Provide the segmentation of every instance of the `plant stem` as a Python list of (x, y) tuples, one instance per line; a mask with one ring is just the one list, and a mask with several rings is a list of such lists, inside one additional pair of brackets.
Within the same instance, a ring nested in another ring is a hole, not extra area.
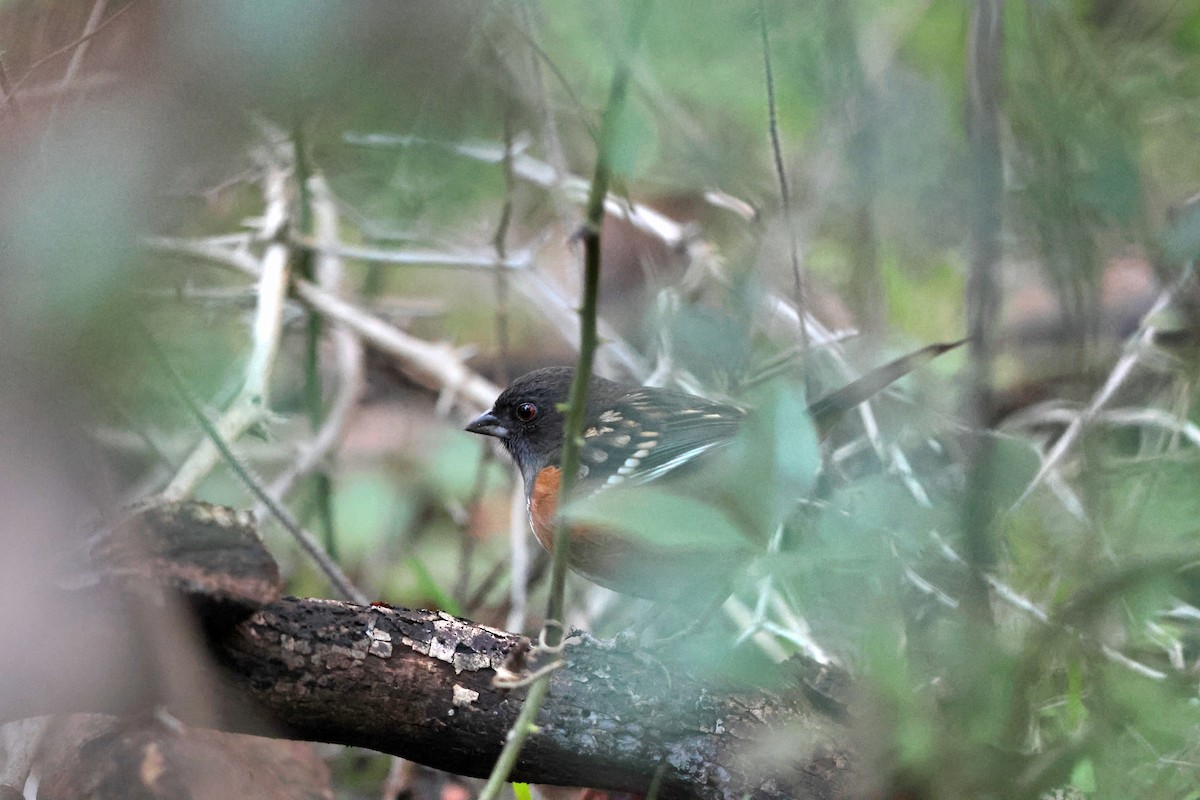
[[(602, 119), (595, 172), (589, 194), (583, 233), (584, 251), (584, 275), (583, 298), (580, 310), (580, 352), (570, 392), (564, 428), (564, 443), (559, 508), (564, 507), (570, 490), (577, 481), (587, 393), (597, 342), (596, 326), (601, 233), (611, 172), (611, 146), (628, 90), (632, 57), (638, 46), (650, 7), (650, 0), (640, 0), (630, 18), (627, 51), (616, 67)], [(528, 735), (533, 731), (536, 715), (548, 691), (551, 673), (547, 673), (533, 683), (479, 799), (494, 800), (508, 779)], [(543, 639), (550, 648), (560, 648), (564, 638), (565, 577), (569, 552), (569, 540), (565, 526), (560, 519), (555, 527), (550, 593)]]

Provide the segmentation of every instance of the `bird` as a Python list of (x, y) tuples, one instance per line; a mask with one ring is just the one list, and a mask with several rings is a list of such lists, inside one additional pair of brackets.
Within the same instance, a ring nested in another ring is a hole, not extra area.
[[(741, 432), (748, 409), (673, 390), (623, 384), (593, 375), (587, 393), (578, 482), (572, 490), (572, 499), (606, 494), (616, 503), (645, 499), (646, 495), (620, 494), (636, 487), (667, 487), (683, 494), (670, 508), (688, 504), (688, 486), (696, 503), (713, 499), (712, 486), (697, 469), (713, 466), (716, 453), (730, 448)], [(724, 542), (710, 536), (691, 542), (688, 530), (665, 531), (661, 539), (593, 521), (587, 524), (569, 524), (569, 567), (595, 583), (621, 593), (653, 600), (679, 600), (707, 585), (720, 586), (727, 582), (732, 567), (760, 545), (749, 536), (739, 537), (732, 523), (719, 528), (734, 533)], [(511, 382), (490, 408), (467, 425), (466, 431), (499, 439), (516, 464), (523, 479), (530, 525), (539, 543), (552, 553), (562, 470), (564, 411), (575, 371), (570, 367), (551, 367), (532, 371)], [(657, 530), (681, 525), (694, 528), (698, 515), (662, 514), (656, 519), (651, 509), (649, 525)], [(665, 494), (650, 495), (650, 504), (663, 505)]]
[[(726, 592), (735, 574), (757, 555), (762, 554), (805, 488), (812, 489), (820, 463), (818, 442), (846, 412), (924, 362), (961, 345), (964, 341), (930, 345), (872, 370), (860, 378), (806, 406), (796, 405), (763, 424), (755, 424), (771, 414), (670, 389), (620, 383), (594, 375), (589, 378), (577, 480), (566, 511), (594, 500), (590, 513), (568, 514), (568, 566), (596, 584), (635, 597), (675, 603)], [(518, 377), (501, 392), (491, 408), (471, 421), (464, 430), (500, 440), (522, 475), (530, 525), (540, 545), (553, 554), (562, 471), (565, 413), (575, 368), (563, 366), (538, 369)], [(777, 473), (792, 471), (782, 482)]]

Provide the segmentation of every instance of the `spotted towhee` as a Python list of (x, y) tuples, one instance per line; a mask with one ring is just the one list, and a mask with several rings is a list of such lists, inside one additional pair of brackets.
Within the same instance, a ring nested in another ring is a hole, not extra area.
[[(657, 600), (686, 600), (690, 594), (700, 598), (728, 585), (730, 576), (756, 552), (762, 552), (771, 533), (746, 505), (747, 498), (728, 495), (747, 483), (747, 475), (731, 476), (729, 463), (720, 464), (720, 453), (738, 441), (748, 418), (746, 409), (667, 389), (625, 385), (593, 376), (588, 389), (578, 482), (572, 492), (580, 500), (603, 493), (617, 503), (645, 501), (647, 497), (624, 487), (663, 487), (671, 490), (651, 497), (673, 499), (632, 511), (650, 518), (651, 535), (631, 533), (614, 524), (570, 524), (569, 566), (592, 581), (619, 592)], [(574, 371), (571, 367), (551, 367), (531, 372), (513, 381), (499, 396), (491, 409), (473, 420), (465, 430), (500, 439), (522, 473), (530, 522), (538, 541), (552, 551), (561, 475), (565, 412)], [(807, 406), (807, 420), (787, 419), (789, 429), (804, 428), (822, 437), (842, 414), (925, 361), (962, 343), (932, 345), (878, 368), (847, 386)], [(717, 510), (730, 524), (715, 528), (695, 512), (697, 505)], [(753, 472), (756, 464), (734, 460), (733, 469)], [(729, 532), (727, 536), (713, 536), (713, 530)]]
[[(736, 439), (746, 413), (742, 408), (667, 389), (623, 385), (593, 376), (588, 389), (579, 480), (573, 491), (577, 496), (654, 483), (688, 481), (709, 454), (727, 447)], [(566, 366), (536, 370), (515, 380), (498, 398), (491, 409), (471, 422), (465, 430), (499, 438), (515, 461), (523, 477), (530, 522), (538, 541), (551, 551), (561, 478), (564, 414), (574, 370)], [(620, 592), (650, 599), (676, 599), (707, 584), (725, 581), (731, 570), (730, 556), (740, 549), (752, 549), (752, 541), (729, 543), (728, 547), (687, 546), (687, 532), (675, 531), (666, 542), (633, 535), (605, 526), (571, 524), (569, 565), (592, 581)], [(670, 525), (680, 520), (662, 519), (657, 524)]]

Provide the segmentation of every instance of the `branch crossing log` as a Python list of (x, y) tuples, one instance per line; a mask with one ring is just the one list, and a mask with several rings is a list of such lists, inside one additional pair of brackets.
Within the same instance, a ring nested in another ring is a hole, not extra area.
[[(464, 775), (486, 776), (519, 709), (525, 689), (495, 688), (497, 670), (538, 669), (526, 638), (442, 613), (278, 596), (278, 572), (246, 516), (202, 504), (173, 504), (146, 511), (94, 541), (89, 577), (63, 593), (60, 630), (79, 632), (78, 642), (106, 642), (122, 658), (60, 659), (46, 671), (47, 651), (33, 627), (4, 623), (5, 633), (27, 631), (31, 641), (13, 642), (0, 652), (0, 671), (9, 676), (50, 675), (51, 681), (25, 680), (18, 694), (0, 692), (0, 718), (69, 711), (143, 715), (159, 707), (186, 723), (241, 733), (363, 746)], [(662, 797), (842, 798), (856, 794), (853, 756), (835, 693), (819, 687), (824, 676), (797, 671), (772, 690), (724, 687), (668, 667), (656, 655), (624, 650), (573, 632), (515, 773), (513, 780), (645, 792), (659, 765), (665, 765)], [(196, 650), (178, 646), (177, 623), (165, 623), (147, 608), (188, 608), (200, 621)], [(206, 684), (199, 703), (180, 700), (179, 689)], [(88, 694), (70, 683), (104, 687)]]

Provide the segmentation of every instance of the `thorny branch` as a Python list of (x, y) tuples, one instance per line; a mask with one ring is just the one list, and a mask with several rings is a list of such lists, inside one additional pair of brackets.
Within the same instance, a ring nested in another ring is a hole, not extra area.
[(1078, 439), (1087, 424), (1094, 420), (1104, 407), (1131, 375), (1140, 361), (1154, 349), (1154, 342), (1158, 329), (1152, 322), (1170, 304), (1172, 300), (1193, 278), (1193, 269), (1189, 263), (1174, 284), (1163, 291), (1149, 311), (1144, 315), (1138, 333), (1132, 338), (1102, 386), (1092, 398), (1087, 407), (1073, 418), (1068, 426), (1042, 461), (1038, 471), (1013, 506), (1013, 511), (1024, 503), (1057, 467)]
[[(713, 279), (723, 282), (728, 280), (711, 254), (711, 246), (695, 237), (688, 228), (643, 204), (623, 200), (610, 194), (605, 203), (606, 213), (627, 222), (642, 233), (655, 238), (671, 248), (683, 248), (696, 256), (689, 270), (692, 280)], [(764, 291), (760, 299), (762, 317), (767, 320), (777, 320), (801, 330), (812, 348), (822, 348), (845, 379), (857, 378), (858, 374), (836, 345), (841, 339), (854, 335), (854, 331), (833, 332), (811, 314), (801, 314), (792, 301), (774, 292)], [(537, 271), (530, 269), (516, 285), (541, 311), (545, 312), (567, 341), (577, 346), (575, 313), (561, 289)], [(344, 138), (349, 143), (372, 147), (425, 146), (446, 148), (463, 157), (496, 165), (504, 159), (504, 145), (484, 142), (451, 144), (416, 137), (373, 133), (369, 134), (347, 134)], [(581, 204), (586, 198), (588, 182), (578, 176), (561, 173), (550, 165), (518, 150), (511, 155), (513, 175), (534, 185), (557, 191)], [(889, 471), (904, 478), (908, 487), (918, 486), (915, 475), (904, 459), (897, 457), (898, 450), (885, 444), (870, 401), (864, 402), (855, 409), (871, 448)], [(641, 355), (602, 320), (597, 320), (605, 344), (599, 354), (639, 380), (650, 374), (650, 367)], [(734, 202), (720, 192), (706, 193), (706, 199), (718, 207), (730, 209), (744, 218), (746, 203)], [(695, 391), (697, 387), (682, 385), (683, 389)]]
[[(583, 296), (579, 312), (580, 326), (579, 355), (569, 393), (563, 428), (563, 445), (558, 503), (563, 508), (578, 478), (580, 452), (589, 384), (592, 376), (593, 360), (598, 344), (596, 324), (599, 286), (601, 234), (611, 173), (611, 160), (617, 121), (625, 103), (633, 57), (638, 48), (651, 5), (650, 0), (641, 0), (632, 11), (629, 23), (627, 51), (620, 54), (602, 116), (594, 176), (589, 190), (583, 234), (584, 248)], [(533, 730), (538, 711), (549, 691), (552, 672), (546, 669), (532, 684), (479, 799), (495, 800), (515, 766), (525, 742)], [(550, 590), (542, 639), (550, 651), (560, 650), (564, 643), (565, 580), (571, 542), (566, 524), (560, 517), (554, 524)]]
[[(65, 92), (77, 75), (82, 66), (83, 60), (89, 48), (90, 40), (99, 30), (103, 16), (107, 7), (107, 0), (95, 0), (81, 36), (64, 73), (59, 85), (60, 92)], [(57, 103), (53, 108), (51, 114), (55, 113), (57, 109)]]
[[(1001, 16), (1004, 0), (974, 0), (968, 34), (966, 71), (968, 132), (972, 182), (970, 261), (966, 293), (969, 345), (969, 355), (965, 413), (970, 425), (982, 428), (993, 402), (991, 386), (994, 362), (994, 341), (999, 304), (1001, 244), (1004, 187), (999, 114), (1003, 54)], [(971, 618), (985, 624), (991, 619), (984, 573), (990, 570), (996, 558), (987, 499), (993, 476), (993, 455), (989, 438), (977, 437), (969, 453), (968, 484), (962, 516), (966, 558), (971, 568), (968, 603)]]
[[(151, 346), (206, 434), (158, 498), (169, 503), (187, 497), (222, 457), (259, 501), (260, 513), (271, 512), (344, 596), (361, 603), (367, 600), (309, 532), (303, 528), (279, 500), (297, 477), (313, 469), (338, 440), (361, 387), (361, 367), (350, 362), (361, 362), (361, 345), (343, 330), (335, 344), (339, 348), (345, 388), (337, 414), (318, 433), (311, 450), (270, 489), (233, 453), (232, 444), (246, 431), (265, 420), (269, 411), (269, 382), (281, 339), (283, 308), (286, 301), (291, 253), (283, 235), (288, 224), (287, 191), (289, 172), (277, 161), (272, 160), (266, 171), (264, 190), (266, 205), (260, 224), (260, 238), (268, 242), (260, 263), (243, 250), (238, 260), (253, 266), (258, 283), (256, 311), (253, 326), (252, 346), (242, 387), (226, 411), (216, 420), (210, 420), (166, 358), (151, 342)], [(328, 191), (321, 195), (322, 232), (327, 235), (336, 229), (336, 216), (330, 217)], [(322, 267), (322, 278), (335, 284), (340, 267), (326, 260)], [(207, 247), (221, 248), (220, 241), (207, 243)]]
[[(80, 47), (85, 47), (88, 42), (132, 8), (137, 5), (138, 0), (133, 0), (114, 13), (102, 22), (98, 22), (93, 26), (90, 18), (84, 35), (35, 61), (18, 80), (12, 83), (0, 100), (0, 108), (13, 104), (17, 93), (28, 79), (38, 72), (42, 66)], [(103, 13), (103, 2), (98, 2), (93, 8), (93, 17), (98, 6), (101, 14)], [(59, 83), (58, 90), (64, 88), (71, 82), (65, 79)], [(74, 72), (70, 75), (74, 79)], [(77, 65), (75, 71), (79, 70)]]
[[(289, 468), (276, 477), (269, 490), (275, 498), (284, 498), (301, 479), (319, 466), (341, 440), (364, 387), (364, 357), (362, 344), (358, 337), (343, 324), (334, 324), (329, 330), (337, 376), (337, 388), (328, 412), (319, 430), (300, 450)], [(318, 241), (329, 241), (337, 237), (338, 216), (327, 185), (322, 177), (315, 176), (309, 180)], [(333, 295), (340, 295), (343, 277), (341, 259), (323, 249), (316, 265), (317, 281), (321, 288)], [(255, 510), (256, 516), (262, 516), (267, 510), (260, 504)]]
[(215, 424), (192, 395), (190, 389), (148, 331), (143, 331), (152, 354), (177, 390), (180, 396), (218, 453), (226, 462), (232, 471), (251, 493), (289, 532), (305, 552), (327, 576), (336, 589), (345, 597), (357, 603), (366, 603), (367, 599), (350, 581), (337, 564), (322, 548), (314, 536), (303, 528), (287, 508), (270, 494), (262, 481), (243, 460), (234, 453), (228, 440), (222, 437)]
[[(275, 164), (268, 171), (265, 183), (267, 203), (260, 230), (261, 237), (268, 242), (261, 264), (255, 264), (258, 282), (258, 300), (253, 326), (253, 344), (241, 389), (228, 408), (215, 422), (216, 430), (225, 442), (234, 442), (249, 429), (263, 421), (269, 407), (269, 383), (280, 341), (283, 309), (286, 296), (289, 267), (288, 246), (278, 239), (287, 222), (286, 170)], [(161, 494), (165, 501), (177, 501), (186, 498), (219, 461), (220, 455), (214, 443), (206, 437), (197, 445)]]
[[(787, 235), (789, 256), (793, 279), (793, 302), (800, 315), (804, 316), (805, 307), (804, 286), (801, 273), (799, 247), (793, 225), (790, 192), (784, 160), (778, 122), (774, 75), (772, 67), (770, 45), (764, 3), (760, 0), (758, 4), (758, 12), (768, 110), (768, 129), (774, 166), (780, 193), (783, 222)], [(800, 326), (801, 341), (807, 359), (809, 352), (805, 326)], [(808, 375), (810, 370), (804, 369), (801, 374)]]
[[(398, 359), (402, 367), (423, 384), (442, 393), (452, 402), (472, 411), (490, 404), (499, 392), (499, 388), (468, 368), (459, 352), (449, 345), (424, 341), (305, 280), (292, 276), (291, 283), (295, 296), (309, 307), (326, 316), (329, 320), (343, 324), (371, 346)], [(235, 237), (232, 243), (227, 239), (185, 239), (165, 237), (153, 237), (146, 240), (147, 245), (160, 251), (195, 256), (232, 269), (254, 278), (261, 276), (258, 260), (246, 250), (244, 238)]]

